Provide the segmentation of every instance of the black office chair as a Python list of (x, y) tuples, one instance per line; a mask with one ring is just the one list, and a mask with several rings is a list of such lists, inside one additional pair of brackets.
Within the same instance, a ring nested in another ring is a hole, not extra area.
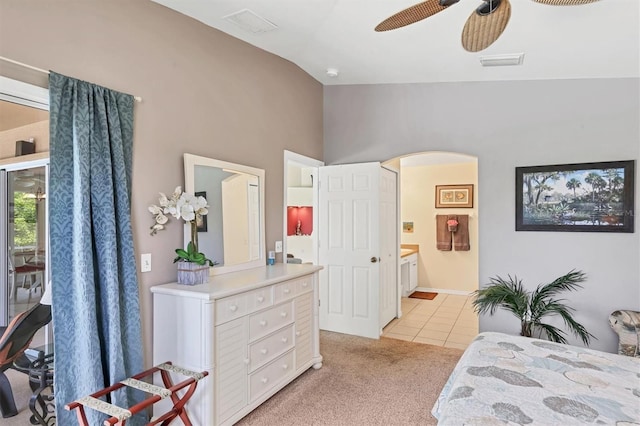
[(38, 303), (30, 309), (15, 316), (6, 329), (0, 328), (2, 335), (0, 338), (0, 412), (3, 418), (11, 417), (18, 414), (10, 383), (5, 373), (6, 370), (12, 367), (15, 361), (24, 356), (24, 352), (29, 346), (33, 338), (37, 331), (50, 322), (52, 318), (50, 305)]

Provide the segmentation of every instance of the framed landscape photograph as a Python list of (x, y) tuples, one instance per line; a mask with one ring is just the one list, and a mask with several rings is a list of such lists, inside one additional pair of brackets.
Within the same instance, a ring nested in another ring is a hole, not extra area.
[(516, 167), (516, 231), (558, 231), (581, 232), (620, 232), (633, 233), (635, 208), (634, 201), (634, 191), (635, 161), (623, 161), (554, 165), (526, 167)]
[(462, 185), (436, 185), (436, 197), (435, 208), (473, 208), (473, 184), (464, 184)]

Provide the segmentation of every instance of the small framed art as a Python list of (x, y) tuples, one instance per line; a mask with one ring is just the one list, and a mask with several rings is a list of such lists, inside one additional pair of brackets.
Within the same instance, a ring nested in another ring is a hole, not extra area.
[(473, 184), (463, 184), (461, 185), (436, 185), (436, 197), (435, 208), (473, 208)]

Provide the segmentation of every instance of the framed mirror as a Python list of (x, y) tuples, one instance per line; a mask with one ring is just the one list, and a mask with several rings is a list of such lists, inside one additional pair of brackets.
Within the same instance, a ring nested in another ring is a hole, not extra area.
[[(198, 223), (198, 239), (199, 251), (205, 254), (208, 258), (217, 263), (211, 270), (211, 276), (266, 265), (265, 243), (264, 196), (264, 188), (265, 170), (186, 153), (184, 157), (185, 183), (185, 191), (192, 194), (204, 196), (209, 204), (209, 213), (202, 218), (202, 222)], [(189, 225), (186, 223), (184, 232), (185, 248), (190, 240)]]

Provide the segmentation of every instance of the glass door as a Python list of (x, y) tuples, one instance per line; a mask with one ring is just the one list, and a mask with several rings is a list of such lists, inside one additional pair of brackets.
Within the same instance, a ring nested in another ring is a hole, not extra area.
[(48, 229), (47, 212), (48, 164), (15, 165), (11, 168), (6, 167), (2, 174), (2, 198), (0, 219), (3, 232), (0, 232), (2, 259), (3, 288), (0, 288), (4, 301), (0, 307), (0, 322), (8, 324), (15, 315), (28, 309), (38, 303), (48, 282)]

